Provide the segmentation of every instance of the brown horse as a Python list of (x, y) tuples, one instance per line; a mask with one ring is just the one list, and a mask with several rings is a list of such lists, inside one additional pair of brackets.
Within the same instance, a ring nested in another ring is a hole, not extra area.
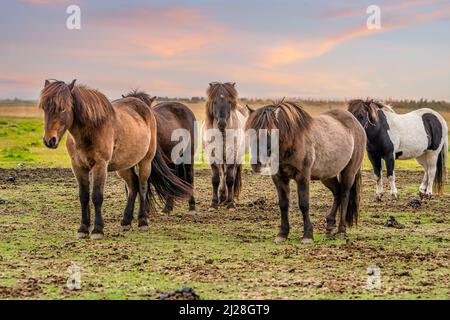
[[(219, 203), (227, 204), (228, 209), (233, 210), (235, 207), (235, 199), (238, 199), (242, 182), (241, 177), (242, 165), (244, 153), (239, 151), (245, 148), (244, 134), (239, 134), (238, 130), (243, 130), (246, 118), (246, 110), (242, 110), (238, 105), (238, 94), (234, 83), (224, 83), (214, 82), (209, 84), (207, 91), (206, 114), (205, 120), (201, 132), (203, 146), (205, 150), (210, 150), (215, 149), (214, 153), (208, 154), (212, 172), (212, 181), (213, 191), (210, 209), (214, 210), (218, 208)], [(210, 133), (216, 131), (220, 135), (213, 137)]]
[[(338, 231), (339, 238), (346, 235), (346, 223), (350, 226), (357, 221), (361, 183), (360, 168), (363, 160), (366, 141), (366, 136), (363, 128), (353, 115), (347, 111), (341, 110), (332, 110), (315, 117), (310, 116), (301, 106), (293, 102), (281, 102), (271, 105), (265, 106), (255, 111), (249, 108), (250, 114), (246, 124), (246, 129), (254, 129), (257, 133), (271, 134), (260, 129), (278, 130), (279, 138), (279, 165), (278, 172), (271, 177), (277, 189), (281, 214), (281, 228), (274, 242), (279, 242), (287, 240), (289, 229), (288, 213), (289, 209), (289, 180), (294, 179), (297, 185), (298, 203), (303, 216), (304, 226), (303, 243), (311, 243), (313, 239), (313, 228), (309, 215), (309, 188), (310, 180), (320, 180), (333, 193), (334, 201), (331, 209), (327, 216), (327, 235), (330, 235), (335, 226), (337, 211), (340, 207), (340, 221)], [(258, 173), (261, 169), (259, 155), (257, 160), (252, 159), (252, 169)], [(259, 145), (259, 141), (255, 144), (252, 140), (251, 149)], [(256, 135), (256, 141), (262, 136)], [(274, 148), (273, 143), (270, 147)]]
[[(194, 158), (196, 147), (195, 139), (197, 130), (196, 123), (196, 119), (194, 114), (188, 107), (183, 104), (175, 102), (162, 102), (153, 107), (158, 129), (157, 135), (159, 144), (165, 156), (166, 161), (169, 167), (182, 179), (193, 187), (194, 179)], [(180, 154), (176, 155), (179, 161), (173, 160), (172, 152), (176, 147), (179, 142), (178, 140), (179, 136), (172, 137), (173, 133), (181, 129), (187, 134), (182, 136), (190, 140), (184, 143), (184, 147)], [(139, 99), (146, 103), (150, 108), (156, 97), (152, 97), (145, 92), (134, 90), (123, 96), (123, 98), (130, 97), (134, 97)], [(169, 197), (162, 212), (167, 213), (173, 212), (174, 199)], [(189, 213), (195, 213), (195, 199), (193, 194), (189, 200)]]
[[(91, 224), (89, 200), (90, 187), (89, 174), (92, 173), (92, 200), (95, 210), (95, 219), (91, 239), (102, 239), (104, 226), (102, 215), (103, 194), (108, 171), (115, 171), (126, 181), (129, 192), (128, 199), (121, 224), (125, 230), (130, 229), (133, 217), (134, 205), (138, 193), (140, 204), (138, 219), (139, 230), (148, 230), (148, 208), (154, 210), (155, 195), (151, 190), (150, 184), (155, 188), (157, 194), (164, 199), (171, 197), (182, 198), (191, 194), (191, 189), (170, 171), (165, 163), (160, 148), (157, 144), (157, 124), (152, 110), (140, 100), (135, 98), (125, 98), (111, 102), (100, 92), (81, 85), (75, 85), (75, 79), (69, 85), (61, 81), (51, 82), (47, 80), (41, 93), (39, 105), (45, 112), (45, 127), (44, 144), (50, 148), (57, 148), (64, 133), (68, 131), (66, 146), (71, 159), (72, 168), (78, 183), (82, 215), (78, 238), (88, 237)], [(138, 175), (133, 169), (138, 166)]]

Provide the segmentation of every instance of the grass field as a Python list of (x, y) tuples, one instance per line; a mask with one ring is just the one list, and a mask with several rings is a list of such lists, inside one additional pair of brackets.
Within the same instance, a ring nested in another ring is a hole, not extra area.
[[(45, 149), (42, 144), (42, 121), (36, 108), (25, 107), (23, 112), (0, 106), (0, 198), (7, 202), (0, 204), (0, 298), (77, 299), (156, 299), (159, 294), (187, 285), (193, 287), (202, 299), (245, 299), (249, 298), (276, 299), (409, 299), (449, 299), (450, 259), (450, 186), (445, 186), (445, 193), (423, 203), (420, 208), (411, 208), (408, 203), (416, 194), (422, 174), (414, 160), (398, 162), (397, 177), (400, 199), (396, 201), (373, 202), (374, 186), (367, 162), (363, 176), (363, 208), (358, 226), (349, 230), (348, 240), (329, 240), (324, 237), (325, 215), (331, 204), (331, 195), (319, 182), (313, 182), (311, 188), (311, 211), (315, 234), (314, 245), (300, 245), (302, 224), (293, 187), (292, 194), (290, 241), (281, 245), (273, 243), (279, 223), (279, 212), (275, 190), (269, 177), (258, 176), (245, 169), (243, 190), (237, 211), (231, 213), (222, 207), (216, 212), (207, 211), (211, 194), (209, 170), (196, 170), (195, 193), (198, 205), (196, 215), (187, 215), (187, 203), (180, 204), (170, 216), (153, 215), (149, 232), (138, 232), (135, 224), (131, 232), (121, 232), (119, 224), (125, 200), (123, 183), (112, 172), (108, 179), (104, 203), (105, 239), (99, 242), (87, 240), (77, 241), (75, 237), (80, 217), (77, 189), (64, 147), (54, 150)], [(74, 263), (81, 268), (82, 290), (67, 290), (68, 268)], [(367, 267), (375, 265), (381, 269), (381, 288), (373, 291), (367, 288)], [(404, 226), (400, 229), (388, 228), (384, 224), (389, 216), (393, 216)], [(192, 109), (201, 119), (202, 105), (193, 105)], [(311, 113), (319, 113), (323, 108), (311, 108)], [(9, 177), (15, 177), (15, 182), (7, 182)], [(265, 200), (254, 204), (259, 197)]]

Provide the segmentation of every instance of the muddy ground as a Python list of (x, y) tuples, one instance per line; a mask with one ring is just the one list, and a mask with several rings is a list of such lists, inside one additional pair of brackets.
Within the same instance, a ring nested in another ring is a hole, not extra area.
[[(119, 225), (125, 201), (123, 184), (113, 173), (109, 177), (104, 204), (105, 239), (97, 242), (86, 240), (77, 241), (75, 237), (80, 218), (76, 183), (69, 169), (36, 169), (32, 170), (0, 170), (0, 208), (0, 298), (79, 299), (83, 298), (120, 299), (124, 298), (155, 299), (161, 294), (187, 286), (194, 288), (200, 298), (237, 299), (257, 298), (270, 299), (368, 298), (391, 299), (398, 298), (449, 299), (450, 259), (450, 188), (446, 186), (446, 194), (425, 202), (418, 208), (408, 206), (409, 201), (416, 196), (421, 173), (413, 171), (398, 171), (397, 176), (400, 199), (395, 201), (374, 202), (372, 177), (368, 172), (364, 172), (363, 210), (358, 226), (349, 230), (348, 240), (329, 240), (324, 237), (325, 215), (331, 204), (331, 194), (319, 183), (312, 183), (311, 211), (315, 235), (315, 243), (311, 245), (300, 244), (302, 224), (296, 205), (295, 188), (292, 183), (291, 234), (288, 242), (281, 244), (272, 243), (280, 223), (275, 190), (269, 177), (256, 176), (245, 170), (243, 190), (238, 210), (230, 212), (223, 208), (216, 212), (207, 212), (211, 192), (209, 170), (198, 170), (196, 176), (197, 215), (187, 215), (187, 203), (180, 204), (170, 216), (152, 215), (150, 231), (139, 232), (135, 223), (131, 232), (121, 232)], [(81, 269), (81, 290), (69, 290), (66, 283), (69, 276), (68, 269), (73, 263)], [(367, 268), (373, 265), (380, 268), (381, 288), (369, 290)], [(403, 228), (391, 228), (384, 225), (389, 216), (394, 216)], [(265, 198), (265, 204), (250, 205), (253, 201), (261, 197)]]

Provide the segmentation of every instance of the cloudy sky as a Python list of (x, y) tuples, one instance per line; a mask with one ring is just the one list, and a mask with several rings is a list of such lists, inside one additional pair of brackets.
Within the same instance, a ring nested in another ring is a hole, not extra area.
[[(322, 98), (350, 98), (354, 97), (450, 99), (450, 0), (380, 0), (312, 1), (290, 0), (275, 1), (261, 0), (214, 0), (152, 1), (22, 0), (24, 1), (0, 1), (0, 98), (37, 98), (45, 79), (52, 78), (69, 81), (75, 78), (106, 93), (110, 98), (115, 98), (125, 91), (137, 87), (159, 96), (183, 97), (204, 95), (208, 83), (212, 81), (236, 81), (241, 97), (274, 97), (287, 96)], [(66, 7), (75, 3), (81, 7), (81, 30), (67, 30), (66, 25)], [(366, 8), (373, 3), (381, 8), (381, 30), (368, 30)]]

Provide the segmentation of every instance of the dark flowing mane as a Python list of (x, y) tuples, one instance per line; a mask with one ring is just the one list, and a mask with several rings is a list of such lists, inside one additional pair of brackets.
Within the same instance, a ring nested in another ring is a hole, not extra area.
[(132, 97), (139, 99), (145, 103), (146, 105), (151, 106), (156, 97), (153, 97), (146, 92), (144, 91), (140, 91), (137, 89), (135, 89), (131, 91), (124, 95), (122, 95), (123, 98)]
[(210, 124), (213, 120), (213, 101), (221, 96), (230, 98), (231, 100), (232, 110), (236, 110), (238, 103), (238, 93), (235, 87), (234, 83), (226, 82), (227, 83), (214, 82), (209, 85), (207, 90), (206, 113), (206, 119)]
[(65, 110), (72, 110), (74, 118), (74, 122), (83, 126), (94, 128), (101, 126), (104, 122), (115, 115), (115, 111), (112, 105), (105, 95), (98, 91), (87, 87), (83, 85), (74, 85), (72, 91), (64, 81), (54, 81), (45, 86), (41, 93), (40, 98), (39, 107), (49, 113), (56, 113)]
[(312, 121), (312, 117), (297, 103), (290, 101), (281, 100), (281, 101), (263, 107), (255, 111), (254, 110), (254, 115), (251, 115), (246, 126), (246, 130), (253, 128), (257, 131), (261, 129), (279, 129), (279, 138), (283, 140), (287, 139), (292, 140), (295, 136), (308, 130)]

